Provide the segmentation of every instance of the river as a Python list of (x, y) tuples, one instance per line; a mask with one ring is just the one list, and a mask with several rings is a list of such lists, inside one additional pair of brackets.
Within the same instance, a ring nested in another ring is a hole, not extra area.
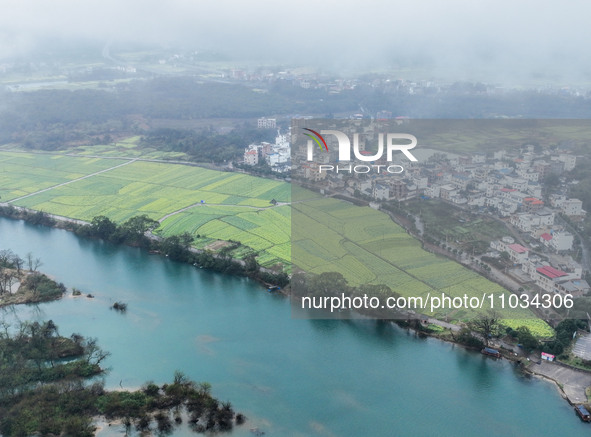
[[(288, 298), (271, 295), (250, 279), (219, 275), (148, 254), (136, 248), (116, 246), (99, 241), (81, 239), (66, 231), (29, 225), (21, 221), (0, 219), (0, 248), (9, 248), (23, 257), (29, 250), (44, 261), (41, 270), (67, 285), (95, 295), (95, 299), (66, 297), (59, 301), (33, 306), (23, 306), (2, 310), (6, 319), (54, 319), (63, 336), (75, 332), (98, 339), (101, 346), (112, 353), (105, 364), (111, 368), (105, 379), (106, 387), (137, 387), (149, 379), (161, 384), (171, 380), (175, 370), (181, 370), (194, 380), (211, 382), (214, 396), (231, 401), (235, 409), (248, 417), (248, 423), (232, 431), (232, 436), (253, 436), (249, 429), (256, 426), (271, 436), (492, 436), (589, 435), (591, 426), (581, 423), (551, 383), (521, 375), (510, 362), (498, 361), (434, 339), (418, 339), (412, 332), (367, 320), (309, 320), (292, 318)], [(125, 315), (108, 308), (115, 299), (129, 304)], [(180, 429), (174, 435), (194, 435)], [(114, 435), (112, 430), (100, 435)]]

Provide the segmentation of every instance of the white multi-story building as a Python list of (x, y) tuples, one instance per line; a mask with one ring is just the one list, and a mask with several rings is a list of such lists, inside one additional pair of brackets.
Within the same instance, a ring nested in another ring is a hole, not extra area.
[(506, 154), (506, 151), (502, 150), (501, 150), (493, 153), (493, 159), (497, 160), (501, 160), (505, 158)]
[(253, 166), (258, 164), (258, 160), (259, 156), (258, 150), (255, 148), (248, 148), (245, 150), (244, 157), (244, 163), (247, 165)]
[(550, 202), (550, 204), (554, 207), (560, 207), (565, 200), (567, 199), (565, 195), (557, 194), (552, 194), (549, 196)]
[(433, 185), (429, 186), (425, 189), (425, 195), (434, 198), (439, 198), (440, 196), (440, 190), (441, 186), (437, 184), (431, 184)]
[(534, 213), (519, 213), (511, 216), (510, 223), (517, 227), (519, 229), (524, 232), (530, 232), (539, 227), (553, 225), (554, 221), (554, 213), (546, 208), (544, 208)]
[(276, 119), (274, 118), (270, 118), (262, 117), (257, 120), (257, 127), (259, 128), (268, 129), (272, 129), (276, 128)]
[(486, 203), (486, 198), (482, 195), (478, 196), (474, 195), (476, 196), (471, 196), (468, 200), (468, 205), (472, 206), (483, 207), (484, 207)]
[(564, 170), (566, 171), (570, 171), (574, 169), (576, 165), (576, 156), (571, 154), (560, 154), (558, 158), (558, 160), (564, 163)]
[(486, 155), (484, 154), (473, 154), (472, 157), (472, 163), (476, 164), (480, 164), (485, 163), (486, 159)]
[(527, 181), (536, 182), (539, 180), (539, 172), (531, 170), (525, 170), (519, 173), (520, 178), (527, 180)]
[(528, 184), (528, 180), (526, 179), (506, 176), (503, 181), (503, 183), (516, 190), (523, 191), (527, 188)]
[(445, 200), (449, 200), (453, 197), (458, 194), (458, 190), (454, 185), (450, 184), (447, 184), (440, 187), (440, 197)]
[(522, 264), (522, 270), (530, 276), (537, 286), (543, 290), (550, 293), (555, 293), (570, 294), (574, 296), (580, 296), (589, 292), (590, 288), (588, 283), (581, 278), (581, 270), (567, 272), (556, 268), (546, 263), (542, 263), (538, 257), (532, 257)]
[(268, 161), (269, 166), (273, 167), (279, 163), (279, 153), (271, 153), (266, 156), (267, 163)]
[(324, 180), (328, 174), (325, 172), (321, 172), (317, 163), (313, 162), (304, 164), (302, 167), (304, 178), (311, 180), (316, 182)]
[(379, 184), (375, 184), (372, 191), (372, 197), (377, 200), (388, 200), (390, 195), (389, 191), (389, 187), (386, 185)]
[(418, 189), (422, 189), (423, 190), (427, 188), (428, 186), (428, 178), (426, 177), (414, 177), (413, 179), (413, 183), (416, 185)]
[(583, 211), (582, 206), (582, 201), (578, 199), (573, 198), (571, 199), (566, 199), (561, 202), (560, 207), (563, 213), (568, 216), (580, 216), (585, 215), (585, 211)]
[(574, 236), (566, 231), (560, 232), (543, 233), (540, 237), (540, 241), (545, 245), (553, 249), (558, 252), (571, 250), (573, 245), (574, 240)]
[(506, 245), (506, 250), (509, 254), (511, 260), (515, 263), (522, 264), (528, 258), (529, 254), (529, 249), (517, 243)]
[(535, 182), (530, 181), (526, 189), (526, 192), (532, 196), (540, 198), (542, 197), (542, 188), (540, 184)]
[(574, 241), (574, 236), (568, 232), (564, 231), (560, 232), (555, 232), (551, 241), (552, 246), (557, 252), (562, 251), (567, 251), (572, 249)]
[(491, 242), (490, 247), (500, 252), (507, 252), (512, 262), (519, 264), (522, 264), (526, 262), (529, 256), (529, 249), (517, 243), (509, 243), (515, 240), (506, 237), (501, 240), (496, 240)]
[(538, 267), (533, 271), (531, 276), (537, 285), (545, 291), (550, 292), (557, 292), (557, 284), (562, 281), (565, 280), (568, 275), (569, 274), (565, 272), (548, 265), (544, 265)]

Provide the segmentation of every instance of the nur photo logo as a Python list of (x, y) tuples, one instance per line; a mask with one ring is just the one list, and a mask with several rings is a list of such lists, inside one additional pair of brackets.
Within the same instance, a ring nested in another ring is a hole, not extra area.
[[(327, 129), (314, 130), (309, 128), (303, 128), (305, 136), (309, 138), (306, 145), (306, 162), (316, 162), (315, 143), (323, 154), (329, 153), (331, 158), (336, 158), (337, 164), (328, 163), (325, 155), (318, 163), (319, 172), (354, 173), (385, 172), (397, 174), (402, 173), (404, 169), (402, 165), (391, 162), (399, 151), (411, 162), (419, 161), (411, 152), (418, 144), (417, 138), (413, 134), (386, 132), (374, 134), (375, 133), (361, 132), (347, 133), (341, 130)], [(374, 138), (377, 143), (374, 153), (365, 149), (365, 144), (362, 140), (363, 135)], [(336, 154), (328, 147), (327, 138), (337, 143)], [(357, 165), (351, 164), (352, 159), (364, 163)]]

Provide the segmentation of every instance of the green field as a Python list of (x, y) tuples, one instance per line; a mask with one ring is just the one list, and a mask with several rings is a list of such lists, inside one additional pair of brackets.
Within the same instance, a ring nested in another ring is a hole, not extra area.
[(188, 232), (207, 236), (199, 240), (199, 247), (204, 247), (216, 240), (231, 240), (238, 241), (259, 253), (258, 262), (264, 266), (269, 266), (278, 262), (289, 263), (291, 259), (290, 228), (290, 207), (286, 205), (273, 208), (257, 209), (226, 206), (217, 206), (199, 205), (168, 218), (162, 222), (161, 234), (165, 236)]
[(137, 214), (146, 214), (154, 219), (161, 219), (166, 215), (203, 201), (207, 204), (226, 205), (239, 205), (243, 207), (262, 208), (271, 206), (269, 201), (274, 198), (279, 202), (289, 201), (289, 188), (286, 184), (242, 174), (213, 171), (198, 167), (136, 161), (129, 164), (95, 176), (55, 188), (15, 202), (16, 205), (89, 221), (97, 215), (105, 215), (116, 221), (121, 222)]
[(416, 131), (409, 130), (419, 138), (419, 146), (452, 152), (457, 154), (470, 153), (479, 153), (510, 148), (518, 148), (526, 144), (534, 144), (544, 148), (551, 147), (566, 142), (577, 151), (588, 150), (589, 139), (591, 135), (591, 126), (584, 120), (557, 120), (500, 119), (496, 120), (455, 120), (451, 122), (447, 120), (435, 120), (413, 121)]
[[(199, 248), (212, 248), (218, 240), (235, 240), (243, 244), (231, 254), (239, 258), (257, 252), (259, 263), (265, 267), (280, 263), (289, 266), (292, 251), (294, 262), (299, 268), (316, 273), (338, 271), (352, 284), (385, 284), (403, 296), (426, 296), (430, 293), (445, 293), (452, 296), (464, 295), (479, 296), (483, 293), (509, 293), (503, 288), (455, 262), (424, 251), (419, 241), (411, 237), (385, 214), (367, 207), (358, 207), (344, 201), (328, 198), (294, 187), (294, 203), (290, 205), (292, 192), (289, 184), (237, 173), (215, 171), (193, 166), (113, 159), (84, 158), (59, 155), (0, 152), (0, 195), (3, 201), (14, 199), (13, 204), (60, 215), (90, 221), (94, 216), (105, 215), (120, 223), (135, 215), (145, 214), (162, 222), (157, 232), (164, 236), (188, 232), (199, 236), (194, 245)], [(506, 311), (502, 314), (508, 319), (527, 319), (522, 324), (530, 325), (538, 335), (551, 335), (548, 326), (536, 324), (532, 313), (522, 310)], [(464, 320), (471, 315), (463, 310), (450, 311), (435, 311), (432, 315), (450, 320)], [(20, 199), (18, 197), (51, 187), (55, 187)]]
[[(240, 257), (256, 251), (262, 265), (269, 266), (279, 263), (288, 264), (290, 259), (289, 232), (289, 206), (281, 205), (290, 201), (290, 189), (288, 184), (238, 173), (220, 172), (193, 166), (113, 159), (87, 158), (59, 155), (0, 152), (0, 194), (2, 202), (16, 199), (12, 204), (59, 215), (89, 221), (95, 216), (104, 215), (120, 223), (135, 215), (144, 214), (163, 222), (157, 232), (167, 235), (189, 232), (203, 236), (195, 242), (197, 247), (204, 247), (217, 240), (238, 240), (252, 250), (242, 249), (235, 254)], [(51, 189), (20, 199), (20, 197), (51, 187)], [(280, 203), (276, 207), (270, 203), (273, 199)], [(99, 174), (93, 174), (110, 168), (114, 168)]]
[[(484, 294), (510, 294), (507, 290), (454, 261), (424, 251), (419, 241), (408, 235), (404, 229), (397, 225), (385, 214), (368, 207), (358, 207), (346, 202), (329, 198), (309, 196), (304, 202), (295, 195), (292, 207), (292, 251), (294, 267), (317, 274), (325, 272), (340, 272), (353, 286), (367, 283), (388, 285), (393, 291), (407, 297), (440, 296), (442, 292), (449, 296), (480, 297)], [(508, 324), (515, 325), (516, 320), (523, 321), (519, 326), (527, 326), (539, 336), (552, 336), (552, 331), (545, 323), (535, 319), (535, 314), (523, 309), (506, 309), (501, 312), (504, 318), (511, 320)], [(466, 320), (491, 308), (486, 300), (481, 310), (474, 312), (465, 309), (425, 311), (428, 315), (452, 321)]]
[(189, 156), (181, 152), (169, 152), (146, 147), (138, 147), (141, 136), (133, 136), (108, 144), (103, 145), (81, 146), (74, 147), (67, 149), (67, 153), (71, 153), (83, 156), (103, 156), (129, 158), (135, 158), (176, 161), (189, 161)]
[[(47, 156), (66, 155), (70, 156), (75, 155), (82, 157), (115, 158), (140, 158), (148, 160), (177, 161), (190, 161), (189, 156), (185, 153), (163, 151), (148, 147), (139, 147), (141, 136), (132, 136), (107, 144), (85, 145), (73, 146), (63, 150), (53, 152)], [(7, 151), (17, 150), (21, 152), (28, 153), (27, 149), (10, 144), (7, 144), (0, 147), (0, 151), (3, 149)]]
[(0, 152), (0, 192), (1, 200), (5, 202), (34, 192), (77, 179), (84, 176), (122, 164), (126, 160), (69, 157), (60, 155), (36, 154), (13, 152)]

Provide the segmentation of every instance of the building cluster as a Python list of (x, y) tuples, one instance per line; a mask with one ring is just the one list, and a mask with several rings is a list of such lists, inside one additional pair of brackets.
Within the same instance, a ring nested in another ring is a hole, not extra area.
[[(319, 170), (320, 160), (308, 164), (303, 176), (317, 182), (322, 181), (329, 189), (341, 188), (353, 196), (366, 196), (378, 201), (396, 200), (403, 201), (418, 197), (439, 198), (456, 205), (477, 208), (481, 211), (505, 219), (521, 231), (528, 234), (542, 245), (557, 252), (572, 250), (574, 236), (554, 222), (557, 214), (564, 214), (574, 221), (581, 221), (586, 215), (580, 199), (568, 198), (566, 194), (552, 194), (547, 205), (542, 199), (543, 182), (548, 175), (554, 174), (560, 182), (561, 175), (575, 168), (577, 156), (560, 150), (555, 156), (548, 151), (536, 155), (533, 146), (527, 146), (519, 152), (510, 154), (505, 151), (498, 151), (488, 156), (481, 154), (462, 156), (434, 152), (428, 159), (406, 164), (404, 173), (396, 177), (384, 172), (352, 175), (345, 173), (324, 173)], [(384, 164), (378, 160), (374, 164)], [(563, 191), (568, 190), (563, 183)]]
[[(253, 69), (234, 67), (222, 70), (216, 70), (208, 73), (218, 75), (221, 79), (260, 84), (270, 84), (279, 83), (290, 84), (295, 87), (304, 89), (323, 90), (331, 94), (337, 94), (363, 86), (379, 90), (386, 94), (429, 96), (441, 94), (468, 95), (504, 95), (522, 88), (518, 86), (504, 86), (497, 84), (464, 82), (441, 80), (418, 80), (404, 79), (387, 73), (381, 74), (375, 74), (367, 78), (344, 78), (306, 68), (286, 69), (279, 67), (266, 66)], [(545, 86), (536, 88), (536, 91), (547, 94), (563, 96), (589, 96), (589, 90), (583, 87), (558, 87), (550, 83)], [(379, 111), (377, 118), (391, 118), (387, 111)], [(179, 61), (177, 54), (168, 61), (173, 64)], [(183, 62), (188, 62), (186, 57)]]
[(582, 278), (583, 272), (582, 266), (571, 257), (566, 255), (552, 255), (548, 256), (548, 260), (543, 260), (540, 256), (530, 253), (530, 249), (520, 244), (516, 243), (512, 237), (507, 236), (499, 240), (490, 242), (491, 248), (495, 251), (497, 256), (501, 253), (506, 253), (515, 266), (520, 266), (522, 271), (530, 281), (534, 283), (543, 290), (550, 293), (555, 293), (570, 294), (577, 297), (586, 294), (591, 290), (589, 284)]
[[(488, 154), (477, 154), (466, 156), (429, 151), (430, 156), (411, 163), (404, 163), (404, 173), (397, 175), (376, 171), (360, 174), (349, 172), (323, 172), (320, 165), (337, 162), (336, 155), (318, 155), (313, 162), (306, 162), (298, 168), (299, 176), (317, 182), (317, 187), (375, 201), (403, 201), (415, 198), (439, 198), (459, 207), (467, 207), (508, 222), (525, 234), (532, 248), (549, 255), (542, 258), (509, 237), (491, 243), (493, 257), (506, 252), (511, 260), (523, 273), (524, 282), (531, 281), (547, 292), (569, 293), (575, 296), (580, 296), (590, 291), (589, 285), (582, 277), (582, 267), (566, 254), (573, 249), (575, 237), (555, 219), (561, 213), (576, 222), (584, 219), (586, 213), (583, 209), (581, 200), (567, 197), (568, 188), (564, 174), (574, 169), (576, 164), (576, 156), (564, 150), (538, 152), (534, 146), (526, 146), (511, 153), (503, 150)], [(555, 183), (553, 190), (557, 193), (542, 198), (542, 190), (546, 195), (549, 189), (543, 185), (551, 178)], [(370, 164), (379, 165), (388, 163), (378, 160)], [(359, 152), (368, 154), (362, 145)]]
[(244, 164), (251, 166), (255, 166), (264, 161), (267, 165), (271, 167), (271, 170), (280, 173), (290, 172), (291, 168), (291, 152), (288, 134), (282, 134), (279, 130), (274, 144), (266, 142), (255, 144), (251, 144), (245, 148), (244, 155)]

